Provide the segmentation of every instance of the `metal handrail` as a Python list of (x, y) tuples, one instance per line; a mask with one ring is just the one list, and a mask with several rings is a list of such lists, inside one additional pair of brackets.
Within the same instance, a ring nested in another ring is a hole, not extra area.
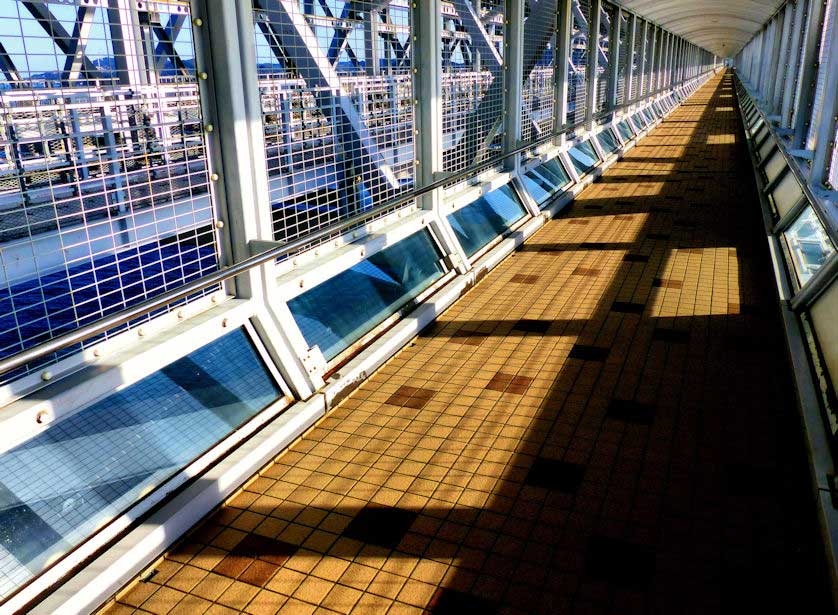
[[(455, 173), (413, 190), (393, 200), (339, 223), (325, 227), (302, 238), (276, 246), (209, 274), (199, 279), (141, 302), (91, 323), (0, 360), (0, 375), (79, 343), (194, 294), (231, 279), (252, 269), (306, 247), (310, 244), (370, 219), (385, 211), (405, 205), (423, 195), (494, 166), (508, 158), (548, 143), (565, 132), (584, 125), (584, 121), (571, 126), (564, 125), (537, 140), (529, 142), (490, 160), (470, 166)], [(672, 85), (672, 89), (700, 76)], [(635, 104), (657, 95), (656, 93), (634, 103)]]

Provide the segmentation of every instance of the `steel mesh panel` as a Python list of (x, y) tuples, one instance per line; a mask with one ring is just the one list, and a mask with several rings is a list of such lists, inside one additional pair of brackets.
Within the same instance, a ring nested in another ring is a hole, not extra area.
[(528, 1), (525, 6), (523, 72), (525, 80), (522, 91), (522, 141), (527, 142), (535, 140), (553, 131), (554, 127), (555, 95), (554, 87), (555, 83), (556, 5), (555, 0), (537, 3)]
[(502, 143), (504, 106), (504, 78), (503, 59), (505, 7), (505, 0), (452, 0), (443, 4), (442, 59), (443, 169), (448, 172), (455, 172), (490, 159), (501, 152)]
[[(5, 53), (0, 88), (0, 357), (12, 354), (216, 270), (219, 261), (206, 145), (204, 137), (188, 2), (128, 2), (69, 4), (63, 1), (27, 2), (10, 0), (0, 4), (0, 43)], [(4, 383), (36, 367), (0, 376)]]
[(807, 34), (807, 27), (812, 0), (800, 0), (805, 2), (801, 23), (801, 33), (799, 39), (799, 45), (797, 49), (791, 51), (798, 55), (797, 64), (798, 70), (793, 73), (791, 82), (792, 92), (790, 126), (794, 126), (798, 109), (798, 105), (800, 92), (799, 90), (800, 82), (799, 77), (802, 72), (803, 62), (803, 57), (805, 49), (805, 42)]
[[(828, 86), (827, 81), (827, 60), (829, 56), (831, 44), (835, 44), (833, 32), (833, 24), (830, 18), (833, 0), (827, 0), (823, 10), (823, 25), (819, 39), (818, 60), (818, 69), (811, 113), (808, 117), (809, 125), (807, 140), (807, 149), (814, 150), (817, 138), (817, 123), (822, 111), (824, 97)], [(838, 84), (832, 84), (832, 87), (838, 87)]]
[(641, 73), (641, 66), (643, 54), (643, 41), (644, 21), (638, 18), (636, 21), (635, 39), (634, 43), (633, 56), (631, 63), (632, 77), (631, 89), (629, 95), (630, 100), (635, 100), (639, 97), (641, 89), (640, 79)]
[(619, 41), (618, 64), (616, 76), (617, 80), (616, 93), (616, 105), (620, 106), (627, 102), (626, 91), (626, 85), (628, 73), (628, 62), (630, 55), (630, 51), (628, 48), (630, 23), (626, 14), (622, 13), (620, 19), (620, 32)]
[(364, 1), (308, 2), (253, 0), (255, 41), (275, 240), (292, 240), (379, 206), (413, 188), (415, 172), (411, 13), (409, 4), (401, 0), (370, 2)]
[(640, 93), (640, 97), (645, 97), (650, 92), (650, 81), (652, 56), (653, 38), (654, 31), (653, 26), (646, 21), (645, 26), (646, 30), (645, 43), (642, 50), (643, 72)]
[(600, 113), (606, 108), (607, 100), (608, 78), (607, 80), (610, 58), (610, 50), (609, 46), (610, 36), (612, 26), (615, 22), (615, 8), (611, 5), (602, 2), (600, 13), (600, 24), (599, 35), (597, 40), (598, 48), (598, 60), (596, 74), (596, 97), (594, 109), (594, 113)]
[(588, 30), (590, 11), (590, 2), (586, 0), (571, 0), (571, 35), (567, 82), (567, 114), (566, 123), (572, 126), (583, 121), (586, 113), (587, 95), (587, 79), (586, 72), (588, 61)]

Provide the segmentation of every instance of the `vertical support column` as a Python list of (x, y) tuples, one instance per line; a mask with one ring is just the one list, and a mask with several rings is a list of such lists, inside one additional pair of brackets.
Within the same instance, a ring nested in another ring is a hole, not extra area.
[(609, 34), (609, 64), (607, 76), (606, 103), (606, 108), (611, 111), (616, 107), (616, 103), (618, 87), (619, 61), (621, 50), (622, 9), (617, 6), (613, 19), (611, 28)]
[(773, 114), (777, 112), (781, 103), (783, 78), (785, 78), (785, 60), (788, 55), (789, 48), (790, 26), (793, 18), (792, 8), (792, 4), (787, 4), (784, 8), (782, 14), (782, 20), (783, 24), (780, 36), (780, 45), (777, 58), (775, 76), (771, 85), (771, 90), (768, 100), (768, 113)]
[(365, 68), (367, 76), (376, 76), (380, 75), (381, 67), (379, 48), (379, 11), (375, 9), (366, 10), (365, 19), (364, 37), (365, 57)]
[[(570, 54), (571, 22), (571, 0), (558, 0), (558, 20), (556, 32), (556, 60), (555, 64), (554, 93), (554, 126), (558, 129), (566, 125), (567, 121), (568, 101), (568, 69)], [(557, 145), (563, 144), (565, 139), (564, 130), (559, 137)]]
[(586, 97), (587, 101), (585, 119), (585, 130), (591, 130), (593, 123), (593, 115), (596, 104), (597, 84), (597, 70), (599, 62), (599, 34), (601, 19), (601, 0), (592, 0), (590, 7), (591, 14), (588, 17), (588, 62), (586, 68), (586, 84), (587, 90)]
[(641, 100), (644, 96), (647, 82), (646, 75), (648, 60), (646, 51), (647, 50), (649, 23), (648, 21), (643, 21), (643, 28), (641, 50), (639, 61), (639, 73), (638, 92), (636, 100)]
[[(205, 115), (216, 127), (209, 148), (214, 168), (222, 171), (215, 176), (214, 192), (225, 231), (222, 238), (234, 263), (250, 256), (253, 242), (273, 241), (273, 233), (254, 37), (251, 5), (237, 0), (192, 0), (195, 34), (199, 70), (207, 73), (208, 78), (201, 81), (201, 97)], [(325, 366), (313, 360), (307, 345), (283, 300), (276, 295), (274, 265), (270, 263), (236, 277), (234, 287), (236, 296), (253, 300), (259, 305), (253, 324), (289, 386), (299, 398), (306, 399), (323, 385), (322, 371)]]
[[(504, 115), (505, 123), (503, 139), (504, 152), (507, 153), (517, 148), (522, 136), (522, 91), (524, 78), (523, 71), (524, 6), (524, 0), (507, 0), (507, 13), (506, 18), (507, 24), (504, 34), (506, 49), (504, 60), (505, 72), (505, 100)], [(509, 170), (516, 170), (521, 156), (517, 155), (505, 160), (505, 167)]]
[[(794, 101), (797, 89), (795, 84), (798, 73), (800, 55), (799, 51), (803, 34), (805, 0), (798, 0), (795, 6), (789, 53), (789, 61), (786, 73), (786, 81), (783, 95), (780, 125), (784, 127), (790, 127)], [(749, 51), (752, 51), (753, 41), (749, 46)]]
[(818, 55), (823, 24), (824, 8), (825, 2), (821, 0), (810, 0), (805, 42), (799, 85), (799, 92), (794, 124), (794, 130), (790, 149), (802, 149), (805, 145), (807, 129), (807, 120), (811, 116), (817, 73)]
[(629, 17), (629, 34), (627, 42), (628, 50), (627, 57), (626, 80), (624, 100), (624, 104), (627, 105), (632, 101), (631, 92), (634, 85), (635, 76), (634, 73), (634, 60), (637, 30), (637, 15), (632, 13)]
[[(416, 186), (421, 187), (431, 185), (443, 170), (442, 79), (442, 0), (424, 0), (413, 4), (412, 18), (414, 29), (412, 44), (414, 49), (415, 145), (417, 159)], [(451, 256), (458, 273), (465, 273), (469, 267), (467, 256), (454, 235), (442, 212), (442, 190), (436, 189), (419, 198), (420, 207), (436, 214), (436, 222), (439, 238), (443, 248)]]
[(651, 28), (651, 49), (649, 54), (650, 58), (649, 67), (649, 77), (647, 81), (647, 97), (652, 94), (653, 94), (657, 85), (656, 77), (657, 55), (657, 32), (658, 30), (656, 26), (652, 25)]
[[(818, 116), (811, 118), (817, 129), (814, 156), (809, 177), (809, 184), (815, 189), (822, 189), (828, 178), (829, 167), (835, 146), (836, 128), (838, 124), (838, 41), (833, 39), (829, 47), (829, 54), (824, 63), (824, 86), (823, 97)], [(833, 0), (829, 17), (834, 32), (838, 23), (838, 4)]]

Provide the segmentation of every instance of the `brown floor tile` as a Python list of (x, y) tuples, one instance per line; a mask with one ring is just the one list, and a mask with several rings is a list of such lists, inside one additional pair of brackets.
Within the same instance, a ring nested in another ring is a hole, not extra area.
[[(803, 452), (785, 436), (798, 430), (790, 381), (776, 362), (782, 347), (770, 264), (759, 234), (757, 194), (747, 178), (751, 173), (737, 115), (717, 110), (732, 103), (730, 79), (715, 77), (581, 193), (568, 215), (550, 222), (282, 454), (158, 564), (156, 575), (125, 590), (108, 609), (138, 612), (193, 608), (211, 613), (404, 613), (611, 613), (830, 612)], [(815, 608), (800, 608), (803, 595), (821, 600)]]

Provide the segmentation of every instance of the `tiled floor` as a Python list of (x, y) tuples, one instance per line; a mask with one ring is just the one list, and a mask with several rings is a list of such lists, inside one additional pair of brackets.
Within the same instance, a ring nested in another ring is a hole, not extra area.
[(730, 78), (716, 77), (579, 197), (571, 210), (549, 224), (295, 444), (106, 609), (110, 613), (313, 613), (627, 613), (830, 612), (805, 467), (755, 193), (742, 144)]

